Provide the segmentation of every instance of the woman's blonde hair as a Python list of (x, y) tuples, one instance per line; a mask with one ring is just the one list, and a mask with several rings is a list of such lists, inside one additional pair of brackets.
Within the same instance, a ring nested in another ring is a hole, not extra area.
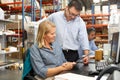
[(45, 46), (44, 39), (45, 38), (43, 38), (45, 34), (47, 34), (50, 30), (51, 28), (55, 27), (55, 24), (50, 21), (46, 20), (42, 22), (39, 24), (39, 26), (36, 40), (38, 44), (38, 47), (41, 48)]

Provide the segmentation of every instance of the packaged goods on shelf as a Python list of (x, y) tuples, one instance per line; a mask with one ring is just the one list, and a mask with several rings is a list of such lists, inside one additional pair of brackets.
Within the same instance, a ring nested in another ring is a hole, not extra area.
[(31, 4), (31, 0), (24, 0), (24, 4), (30, 5)]
[(108, 34), (108, 28), (106, 27), (104, 27), (102, 31), (102, 34)]
[(117, 4), (114, 4), (110, 5), (110, 7), (111, 11), (112, 9), (116, 10), (115, 9), (117, 10)]
[(13, 3), (15, 1), (13, 0), (2, 0), (0, 1), (2, 4), (7, 3)]
[(6, 34), (2, 34), (1, 36), (0, 34), (0, 38), (1, 48), (2, 49), (6, 48)]
[(62, 0), (62, 9), (63, 9), (67, 6), (68, 2), (68, 0)]
[(101, 13), (101, 9), (99, 5), (95, 5), (94, 12), (95, 10), (95, 14), (100, 14)]
[[(6, 25), (2, 22), (0, 22), (0, 33), (1, 35), (3, 30), (4, 32), (5, 28), (4, 25)], [(4, 12), (0, 7), (0, 20), (4, 20)]]
[(105, 14), (109, 14), (109, 7), (107, 6), (102, 6), (102, 13)]
[[(18, 14), (14, 15), (11, 15), (9, 19), (12, 20), (16, 20), (14, 21), (21, 20), (22, 20), (22, 15), (16, 15)], [(29, 21), (31, 21), (31, 17), (29, 16), (25, 16), (25, 23), (27, 19), (27, 23)]]
[(91, 14), (92, 11), (91, 10), (87, 10), (86, 13), (87, 14)]
[(80, 14), (85, 14), (85, 7), (83, 5), (82, 10), (81, 12), (80, 10)]
[(116, 13), (112, 13), (114, 14), (111, 14), (110, 19), (110, 24), (114, 24), (112, 25), (116, 24), (119, 24), (119, 17), (120, 15)]
[(21, 28), (22, 30), (21, 25), (22, 27), (22, 22), (23, 21), (19, 20), (19, 23), (10, 23), (6, 24), (6, 28), (7, 30), (11, 30), (18, 29), (18, 25), (20, 30)]
[[(109, 21), (107, 20), (102, 20), (102, 24), (108, 24)], [(106, 17), (106, 19), (107, 19), (107, 18)]]
[(120, 32), (120, 22), (119, 24), (120, 20), (120, 14), (118, 13), (116, 14), (114, 14), (110, 16), (110, 19), (108, 27), (109, 37), (109, 41), (113, 40), (112, 39), (112, 33), (116, 32)]
[(0, 19), (4, 19), (4, 12), (0, 7)]

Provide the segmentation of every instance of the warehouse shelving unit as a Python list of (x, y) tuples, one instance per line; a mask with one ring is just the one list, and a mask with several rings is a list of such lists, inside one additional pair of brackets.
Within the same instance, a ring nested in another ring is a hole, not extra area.
[[(92, 23), (92, 20), (93, 20), (92, 17), (94, 17), (94, 21), (93, 22), (100, 20), (99, 21), (102, 21), (102, 20), (108, 20), (108, 18), (106, 18), (106, 17), (109, 17), (109, 14), (89, 14), (89, 15), (81, 15), (82, 18), (83, 18), (84, 21), (86, 22), (88, 22), (86, 26), (87, 26), (87, 28), (94, 27), (96, 30), (97, 33), (96, 33), (96, 37), (100, 37), (99, 40), (95, 40), (96, 43), (104, 44), (103, 43), (108, 43), (108, 32), (107, 31), (106, 32), (104, 32), (104, 29), (107, 29), (108, 24), (98, 24), (98, 23)], [(104, 18), (105, 17), (105, 18)]]
[[(7, 32), (6, 28), (6, 24), (11, 23), (17, 23), (19, 22), (8, 20), (3, 19), (5, 20), (0, 20), (0, 24), (4, 26), (1, 26), (0, 28), (1, 28), (0, 32), (1, 32), (0, 36), (2, 36), (0, 39), (1, 46), (0, 55), (2, 59), (0, 61), (0, 68), (1, 68), (13, 65), (16, 63), (19, 63), (20, 56), (19, 49), (17, 46), (13, 47), (8, 45), (7, 40), (9, 39), (6, 39), (10, 36), (14, 36), (18, 37), (18, 44), (19, 42), (20, 37), (19, 39), (19, 33), (11, 33)], [(16, 59), (14, 56), (14, 58), (10, 56), (14, 53), (17, 54), (18, 57)], [(18, 28), (19, 30), (19, 25)]]
[[(95, 9), (94, 9), (96, 5), (96, 4), (93, 4), (91, 8), (91, 14), (84, 14), (80, 15), (85, 22), (86, 22), (86, 26), (87, 28), (94, 27), (96, 30), (96, 37), (95, 41), (97, 45), (101, 44), (108, 43), (108, 23), (106, 23), (104, 22), (109, 20), (110, 13), (109, 15), (109, 10), (108, 8), (108, 13), (95, 13)], [(107, 6), (108, 6), (109, 9), (109, 2)], [(97, 4), (99, 5), (102, 7), (101, 4)]]
[[(42, 12), (42, 7), (44, 9), (46, 13), (50, 14), (54, 12), (59, 11), (59, 5), (60, 7), (59, 0), (43, 0), (45, 1), (41, 0), (36, 0), (39, 2), (40, 8), (40, 14), (39, 20), (43, 18), (43, 16), (40, 16), (42, 15), (41, 10)], [(27, 36), (28, 35), (27, 43), (27, 47), (30, 47), (35, 41), (35, 35), (36, 31), (35, 33), (35, 24), (34, 22), (36, 18), (35, 19), (36, 15), (35, 16), (36, 9), (35, 11), (34, 7), (31, 8), (34, 8), (30, 10), (34, 12), (32, 12), (33, 14), (31, 15), (34, 15), (30, 18), (32, 19), (31, 22), (32, 23), (34, 24), (34, 25), (29, 26), (28, 30), (27, 34), (28, 32)], [(31, 6), (35, 6), (34, 5), (34, 0), (30, 1), (33, 2), (32, 4), (31, 2)], [(24, 7), (23, 8), (23, 13), (21, 14), (25, 15), (24, 11)], [(24, 22), (24, 15), (23, 17), (23, 24)], [(45, 10), (45, 6), (47, 6), (46, 8)], [(22, 5), (24, 6), (24, 4)], [(47, 9), (48, 8), (50, 9)], [(24, 24), (23, 25), (24, 27)], [(24, 28), (23, 27), (23, 29), (24, 29)], [(32, 38), (31, 39), (31, 37), (32, 37)]]

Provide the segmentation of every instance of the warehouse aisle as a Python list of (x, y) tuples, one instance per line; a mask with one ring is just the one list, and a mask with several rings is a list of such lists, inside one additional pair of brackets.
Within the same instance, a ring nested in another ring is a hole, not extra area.
[(22, 75), (22, 70), (15, 70), (3, 69), (5, 70), (0, 70), (0, 80), (22, 80), (22, 77), (21, 79)]

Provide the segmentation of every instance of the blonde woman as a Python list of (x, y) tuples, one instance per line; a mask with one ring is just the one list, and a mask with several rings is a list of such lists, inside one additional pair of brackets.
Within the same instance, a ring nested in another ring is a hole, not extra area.
[(30, 49), (30, 58), (32, 66), (33, 69), (39, 78), (41, 78), (45, 79), (49, 77), (53, 76), (67, 70), (71, 70), (76, 63), (74, 62), (66, 62), (66, 58), (65, 60), (62, 50), (58, 44), (59, 43), (55, 42), (56, 32), (56, 26), (51, 22), (46, 20), (46, 21), (41, 22), (39, 26), (36, 40), (37, 43), (33, 45)]

